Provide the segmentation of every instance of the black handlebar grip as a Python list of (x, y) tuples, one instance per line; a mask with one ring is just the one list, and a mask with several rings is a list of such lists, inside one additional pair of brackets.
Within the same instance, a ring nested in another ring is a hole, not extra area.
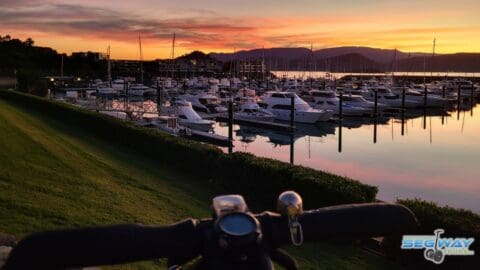
[(197, 227), (198, 220), (189, 219), (173, 225), (157, 227), (137, 225), (118, 225), (105, 227), (43, 232), (31, 235), (20, 242), (13, 250), (2, 270), (16, 269), (58, 269), (115, 264), (189, 254), (199, 254), (203, 243), (202, 236)]
[(354, 238), (357, 237), (370, 237), (401, 234), (414, 231), (417, 227), (418, 223), (413, 213), (406, 207), (398, 204), (378, 203), (373, 203), (369, 204), (355, 204), (342, 206), (328, 207), (306, 212), (300, 216), (300, 222), (303, 228), (304, 238), (308, 240), (320, 240), (325, 238), (340, 237)]
[[(319, 241), (331, 238), (362, 238), (391, 235), (395, 235), (413, 232), (417, 229), (418, 223), (413, 213), (406, 207), (398, 204), (378, 203), (370, 203), (368, 204), (356, 204), (327, 207), (316, 210), (307, 211), (299, 216), (299, 221), (302, 226), (304, 241)], [(287, 219), (278, 215), (268, 213), (259, 216), (266, 234), (273, 246), (281, 246), (291, 242)]]

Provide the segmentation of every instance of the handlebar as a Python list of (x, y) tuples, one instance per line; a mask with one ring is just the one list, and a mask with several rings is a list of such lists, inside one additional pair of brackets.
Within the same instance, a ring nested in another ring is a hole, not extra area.
[[(52, 231), (34, 234), (22, 240), (12, 252), (3, 269), (28, 269), (39, 268), (58, 269), (115, 264), (161, 258), (193, 258), (201, 254), (206, 236), (212, 229), (214, 222), (210, 219), (202, 220), (188, 219), (173, 225), (156, 227), (136, 225), (120, 225), (104, 227), (57, 231)], [(299, 222), (303, 225), (304, 241), (319, 241), (330, 238), (359, 238), (399, 234), (409, 232), (416, 229), (417, 220), (409, 209), (401, 205), (381, 203), (371, 204), (356, 204), (322, 208), (305, 212), (299, 216)], [(265, 245), (273, 249), (290, 243), (288, 224), (287, 218), (271, 212), (264, 212), (256, 216), (261, 225)]]
[(10, 255), (8, 260), (2, 269), (59, 269), (116, 264), (166, 257), (178, 252), (199, 254), (203, 242), (197, 226), (198, 220), (189, 219), (170, 226), (161, 226), (157, 227), (137, 225), (119, 225), (103, 227), (68, 230), (51, 231), (34, 234), (22, 240)]
[[(406, 207), (398, 204), (378, 203), (370, 203), (368, 204), (353, 204), (321, 208), (316, 210), (307, 211), (299, 216), (299, 221), (302, 225), (303, 229), (304, 240), (308, 242), (318, 241), (335, 238), (366, 238), (371, 237), (402, 234), (414, 231), (417, 227), (417, 221), (413, 213)], [(270, 242), (274, 246), (282, 246), (291, 242), (286, 218), (278, 215), (270, 213), (270, 221), (271, 237)], [(262, 221), (262, 216), (258, 218)], [(267, 233), (264, 229), (264, 234)]]

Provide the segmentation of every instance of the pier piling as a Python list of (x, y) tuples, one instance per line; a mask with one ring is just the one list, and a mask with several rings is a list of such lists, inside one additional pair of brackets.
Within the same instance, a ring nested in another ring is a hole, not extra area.
[(290, 164), (294, 165), (294, 140), (295, 142), (294, 138), (294, 134), (293, 131), (290, 135)]
[(158, 113), (160, 113), (161, 100), (161, 96), (160, 96), (161, 94), (159, 82), (157, 80), (156, 87), (156, 94), (157, 94), (156, 98), (157, 108)]
[(401, 135), (404, 136), (405, 124), (405, 94), (406, 92), (405, 85), (402, 90), (402, 103), (401, 120)]
[(428, 90), (426, 84), (424, 86), (424, 107), (427, 107), (427, 100)]
[(376, 89), (374, 92), (374, 130), (373, 141), (375, 145), (377, 141), (377, 126), (378, 108), (378, 93)]
[(290, 110), (290, 125), (292, 128), (293, 131), (295, 119), (295, 99), (292, 95), (291, 99)]
[(339, 116), (340, 122), (343, 118), (343, 93), (340, 93), (339, 96)]
[[(234, 102), (230, 101), (228, 103), (228, 138), (231, 146), (233, 143), (233, 103)], [(233, 147), (229, 146), (229, 153), (232, 153), (232, 148)]]
[(457, 90), (457, 120), (461, 119), (460, 118), (460, 112), (461, 96), (461, 87), (462, 86), (458, 85)]

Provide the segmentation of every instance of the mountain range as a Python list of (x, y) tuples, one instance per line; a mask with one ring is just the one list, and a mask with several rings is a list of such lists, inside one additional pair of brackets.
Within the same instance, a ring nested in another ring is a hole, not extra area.
[(325, 70), (341, 72), (343, 71), (354, 72), (375, 72), (406, 71), (411, 72), (428, 70), (426, 71), (447, 72), (480, 72), (480, 53), (435, 54), (432, 58), (432, 53), (408, 52), (403, 52), (398, 50), (348, 46), (344, 47), (329, 48), (312, 51), (306, 48), (278, 48), (246, 50), (233, 53), (210, 53), (210, 56), (223, 62), (236, 61), (259, 60), (263, 58), (272, 70)]

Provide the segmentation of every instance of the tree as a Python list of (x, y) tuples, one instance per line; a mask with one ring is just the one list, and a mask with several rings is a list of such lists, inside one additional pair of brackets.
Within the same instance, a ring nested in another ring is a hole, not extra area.
[(0, 34), (0, 42), (7, 42), (11, 40), (11, 39), (10, 35), (2, 36)]
[(33, 47), (34, 42), (32, 38), (27, 38), (25, 42), (24, 42), (26, 45), (31, 47), (32, 45)]
[(32, 70), (19, 70), (16, 74), (18, 84), (17, 85), (18, 90), (22, 92), (29, 93), (40, 96), (45, 96), (48, 91), (48, 85), (46, 79), (41, 76), (38, 71)]

